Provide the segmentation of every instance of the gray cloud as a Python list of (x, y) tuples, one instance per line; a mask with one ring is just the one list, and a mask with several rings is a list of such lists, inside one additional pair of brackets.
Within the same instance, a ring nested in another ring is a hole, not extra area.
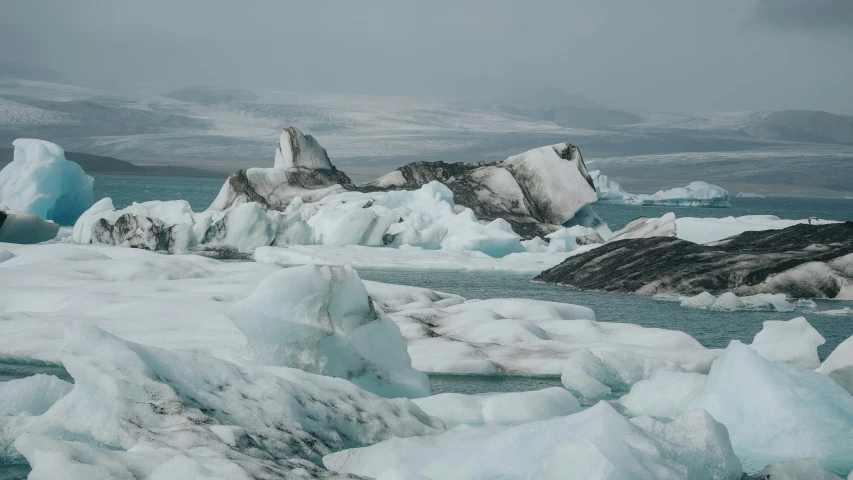
[(556, 86), (614, 107), (687, 112), (797, 108), (853, 112), (849, 42), (772, 33), (759, 35), (744, 24), (765, 6), (742, 0), (689, 1), (657, 0), (532, 0), (527, 3), (507, 0), (429, 1), (388, 0), (344, 1), (208, 0), (133, 0), (9, 0), (0, 2), (0, 62), (36, 63), (81, 77), (111, 77), (173, 86), (202, 85), (305, 91), (430, 96), (484, 100), (496, 98), (520, 85)]
[(784, 30), (800, 30), (817, 33), (843, 33), (853, 35), (853, 1), (849, 0), (757, 0), (752, 17), (752, 22)]

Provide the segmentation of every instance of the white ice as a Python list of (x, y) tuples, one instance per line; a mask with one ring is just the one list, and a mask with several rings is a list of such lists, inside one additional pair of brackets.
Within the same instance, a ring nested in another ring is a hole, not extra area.
[(326, 151), (320, 145), (313, 136), (304, 134), (293, 126), (282, 130), (275, 154), (274, 168), (279, 169), (295, 168), (299, 167), (313, 169), (329, 169), (333, 168)]
[(673, 418), (687, 410), (691, 401), (702, 392), (707, 379), (707, 375), (696, 373), (657, 370), (648, 379), (640, 381), (633, 385), (629, 393), (621, 397), (619, 401), (631, 414), (667, 418)]
[(756, 480), (843, 480), (842, 478), (824, 469), (818, 461), (812, 458), (806, 459), (774, 463), (769, 465), (756, 475)]
[(828, 356), (817, 370), (820, 373), (827, 375), (853, 395), (853, 337), (850, 337), (844, 341)]
[(612, 203), (646, 205), (692, 207), (730, 207), (729, 194), (725, 189), (715, 185), (700, 181), (693, 182), (686, 186), (667, 190), (662, 190), (652, 194), (635, 194), (627, 192), (616, 182), (611, 180), (598, 170), (590, 172), (598, 194), (598, 203)]
[(717, 297), (707, 292), (702, 293), (691, 297), (679, 297), (680, 305), (684, 307), (702, 309), (706, 309), (714, 311), (765, 311), (788, 312), (795, 310), (795, 306), (791, 303), (787, 302), (785, 294), (759, 294), (747, 296), (738, 296), (731, 292), (726, 292)]
[(849, 307), (844, 307), (840, 309), (836, 309), (826, 310), (814, 312), (815, 314), (827, 316), (853, 316), (853, 310)]
[(57, 145), (46, 141), (33, 139), (18, 139), (13, 142), (14, 148), (13, 161), (0, 170), (0, 210), (27, 213), (58, 224), (69, 225), (73, 224), (81, 214), (93, 204), (93, 178), (86, 175), (79, 165), (66, 159), (63, 149)]
[(60, 227), (55, 223), (43, 220), (37, 216), (25, 213), (15, 212), (5, 212), (5, 218), (0, 225), (0, 242), (6, 243), (33, 244), (48, 241), (56, 237)]
[(775, 320), (764, 321), (762, 330), (757, 334), (750, 346), (763, 357), (768, 360), (776, 362), (785, 362), (805, 368), (814, 369), (820, 366), (817, 348), (825, 343), (824, 337), (808, 323), (805, 317), (798, 317), (787, 321)]
[(670, 212), (658, 218), (652, 218), (640, 217), (630, 222), (623, 228), (613, 233), (608, 242), (626, 239), (658, 237), (676, 237), (676, 218), (674, 213)]
[(725, 429), (703, 411), (693, 411), (666, 425), (649, 419), (638, 425), (626, 419), (607, 404), (602, 402), (584, 411), (571, 415), (511, 427), (490, 425), (478, 427), (460, 426), (440, 435), (388, 440), (369, 447), (343, 451), (323, 457), (323, 464), (331, 470), (375, 477), (390, 469), (436, 480), (525, 479), (620, 479), (679, 480), (740, 479), (742, 467), (731, 448)]
[[(0, 358), (58, 361), (63, 327), (74, 320), (88, 321), (126, 339), (152, 346), (201, 352), (227, 359), (243, 356), (248, 339), (227, 315), (235, 303), (249, 297), (266, 277), (284, 271), (280, 266), (251, 262), (224, 262), (193, 255), (163, 255), (139, 249), (67, 244), (29, 245), (0, 244), (0, 248), (15, 256), (0, 264)], [(368, 294), (400, 328), (414, 368), (421, 372), (560, 375), (564, 361), (579, 349), (609, 346), (629, 349), (645, 355), (681, 358), (707, 368), (717, 355), (683, 332), (646, 328), (628, 324), (596, 322), (594, 311), (582, 306), (525, 299), (473, 300), (421, 288), (364, 282)]]
[(630, 390), (634, 384), (649, 378), (656, 372), (663, 370), (673, 372), (707, 372), (711, 364), (719, 352), (702, 348), (660, 349), (631, 348), (625, 345), (612, 344), (578, 350), (564, 363), (561, 376), (562, 384), (571, 392), (587, 400), (604, 399)]
[(721, 357), (713, 365), (703, 392), (691, 402), (690, 408), (702, 408), (727, 427), (735, 452), (750, 465), (759, 468), (775, 461), (815, 458), (828, 470), (849, 472), (853, 467), (853, 397), (830, 378), (814, 371), (793, 365), (768, 361), (751, 348), (738, 341), (732, 341)]
[(313, 373), (344, 378), (366, 390), (384, 397), (421, 397), (429, 395), (429, 383), (426, 375), (413, 369), (400, 330), (369, 297), (364, 285), (352, 267), (307, 266), (286, 269), (263, 279), (251, 295), (235, 304), (227, 314), (248, 339), (247, 356), (256, 363), (292, 367)]
[(633, 354), (648, 359), (649, 364), (672, 363), (691, 371), (707, 371), (718, 353), (705, 348), (696, 340), (683, 332), (643, 327), (626, 323), (596, 322), (594, 312), (584, 306), (517, 298), (506, 298), (483, 300), (467, 300), (458, 296), (420, 288), (422, 294), (407, 300), (392, 292), (384, 293), (385, 285), (366, 282), (368, 292), (399, 326), (406, 341), (413, 366), (418, 370), (430, 373), (475, 374), (561, 375), (566, 360), (585, 348), (598, 352), (614, 350), (625, 351), (624, 356)]
[(0, 416), (7, 415), (17, 415), (23, 413), (31, 415), (41, 415), (51, 407), (57, 401), (71, 391), (73, 385), (52, 375), (39, 374), (24, 378), (0, 382)]
[(577, 399), (566, 390), (560, 387), (553, 387), (534, 391), (469, 395), (454, 393), (445, 393), (412, 400), (428, 415), (441, 418), (448, 429), (460, 425), (482, 425), (486, 424), (515, 425), (569, 415), (580, 411), (581, 407)]
[[(739, 217), (707, 218), (685, 217), (676, 219), (677, 233), (678, 238), (700, 244), (708, 243), (720, 240), (748, 231), (771, 230), (783, 229), (798, 224), (809, 224), (809, 219), (789, 220), (770, 215), (748, 215)], [(837, 223), (830, 220), (813, 220), (812, 224), (820, 224)]]
[(377, 248), (354, 245), (340, 246), (318, 245), (295, 245), (284, 247), (261, 247), (254, 250), (254, 259), (258, 262), (287, 266), (311, 264), (328, 265), (350, 265), (358, 269), (402, 270), (409, 271), (479, 271), (536, 274), (558, 264), (570, 256), (591, 250), (598, 245), (584, 245), (570, 252), (548, 252), (548, 246), (540, 239), (541, 243), (532, 241), (521, 242), (532, 252), (513, 253), (497, 259), (479, 251), (435, 250), (428, 250), (403, 244), (398, 248)]
[[(328, 195), (314, 203), (305, 203), (298, 197), (282, 212), (264, 209), (259, 204), (251, 202), (234, 206), (226, 213), (210, 210), (199, 213), (193, 212), (186, 201), (147, 202), (116, 211), (110, 199), (103, 199), (87, 211), (77, 222), (74, 229), (73, 242), (83, 244), (100, 243), (158, 249), (167, 243), (169, 251), (181, 251), (200, 244), (231, 245), (242, 251), (251, 251), (259, 247), (277, 245), (318, 245), (340, 247), (352, 245), (379, 247), (416, 247), (429, 250), (481, 252), (496, 258), (527, 251), (520, 238), (503, 218), (482, 224), (470, 209), (456, 207), (450, 189), (438, 182), (431, 182), (417, 190), (367, 193), (349, 192)], [(128, 240), (99, 234), (98, 220), (104, 219), (112, 226), (124, 214), (133, 214), (143, 231)], [(555, 231), (554, 246), (546, 250), (550, 253), (562, 253), (579, 248), (573, 237), (588, 234), (592, 231), (583, 227)], [(157, 233), (165, 229), (171, 229), (169, 233)]]
[(41, 415), (0, 418), (1, 442), (12, 441), (33, 467), (32, 478), (98, 479), (103, 478), (166, 478), (160, 475), (194, 471), (191, 479), (201, 470), (213, 478), (292, 478), (300, 473), (310, 478), (324, 475), (316, 465), (324, 455), (344, 449), (369, 445), (386, 439), (438, 433), (443, 430), (440, 420), (429, 417), (407, 399), (383, 399), (362, 390), (345, 380), (315, 375), (289, 368), (241, 365), (194, 353), (170, 351), (138, 345), (118, 338), (94, 327), (77, 324), (67, 329), (62, 349), (62, 362), (75, 381), (73, 389)]

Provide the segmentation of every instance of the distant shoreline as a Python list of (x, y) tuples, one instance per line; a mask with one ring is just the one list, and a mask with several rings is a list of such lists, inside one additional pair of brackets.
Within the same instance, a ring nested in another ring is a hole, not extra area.
[[(155, 165), (151, 166), (139, 165), (114, 158), (76, 152), (65, 152), (66, 158), (80, 165), (87, 174), (105, 174), (162, 177), (218, 178), (223, 180), (227, 178), (229, 173), (194, 167), (189, 167), (165, 165)], [(0, 148), (0, 170), (13, 160), (14, 148)]]

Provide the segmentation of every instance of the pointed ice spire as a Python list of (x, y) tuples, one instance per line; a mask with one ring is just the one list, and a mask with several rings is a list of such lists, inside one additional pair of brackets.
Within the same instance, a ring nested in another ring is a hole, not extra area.
[(312, 169), (333, 169), (327, 153), (311, 135), (305, 135), (298, 129), (292, 126), (282, 130), (279, 143), (276, 150), (274, 168), (279, 169), (284, 169), (296, 167), (300, 167)]

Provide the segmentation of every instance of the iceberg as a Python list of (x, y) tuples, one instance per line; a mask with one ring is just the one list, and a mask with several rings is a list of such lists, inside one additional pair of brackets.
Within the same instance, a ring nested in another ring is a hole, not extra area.
[(580, 411), (581, 407), (578, 401), (571, 393), (560, 387), (553, 387), (534, 391), (469, 395), (453, 393), (440, 394), (413, 400), (424, 412), (431, 416), (441, 418), (447, 428), (452, 428), (458, 425), (470, 425), (474, 426), (488, 424), (515, 425), (569, 415)]
[(0, 243), (7, 243), (30, 244), (40, 243), (54, 239), (59, 231), (59, 225), (52, 222), (43, 220), (37, 216), (24, 213), (6, 212), (0, 210)]
[(765, 311), (790, 312), (795, 310), (795, 306), (787, 301), (785, 294), (761, 294), (742, 296), (738, 296), (731, 292), (726, 292), (717, 297), (707, 291), (690, 297), (679, 297), (681, 307), (704, 309), (715, 311)]
[(326, 152), (311, 135), (306, 135), (294, 127), (288, 127), (282, 130), (276, 150), (273, 168), (252, 168), (240, 170), (230, 175), (208, 210), (226, 212), (242, 204), (252, 202), (259, 204), (263, 209), (284, 210), (297, 196), (307, 202), (317, 201), (327, 195), (344, 191), (351, 182), (347, 175), (333, 166)]
[(674, 418), (688, 410), (691, 401), (703, 391), (708, 375), (697, 373), (662, 370), (657, 370), (649, 378), (638, 382), (632, 386), (630, 392), (618, 400), (632, 415), (644, 415), (665, 418)]
[(835, 349), (824, 361), (817, 370), (819, 372), (828, 376), (853, 395), (853, 337), (850, 337), (837, 346)]
[(718, 186), (700, 181), (695, 181), (684, 187), (675, 188), (668, 190), (661, 190), (653, 194), (638, 194), (628, 193), (616, 182), (611, 180), (599, 170), (595, 170), (590, 173), (596, 189), (599, 203), (609, 203), (666, 206), (693, 207), (730, 207), (728, 191)]
[(364, 285), (351, 267), (304, 266), (287, 269), (263, 279), (252, 294), (234, 305), (227, 315), (248, 338), (247, 355), (254, 363), (292, 367), (317, 374), (344, 378), (366, 390), (383, 397), (422, 397), (430, 394), (429, 382), (426, 375), (413, 369), (400, 330), (369, 297)]
[(594, 227), (598, 224), (594, 215), (584, 215), (585, 207), (597, 200), (597, 194), (578, 147), (567, 143), (561, 143), (530, 150), (495, 163), (451, 164), (443, 162), (413, 162), (363, 186), (367, 189), (416, 189), (427, 182), (438, 181), (446, 185), (452, 191), (457, 203), (472, 209), (477, 218), (488, 220), (503, 218), (511, 225), (514, 231), (526, 239), (546, 235), (573, 220), (583, 219), (583, 226)]
[(853, 310), (849, 307), (844, 307), (840, 309), (825, 310), (814, 312), (815, 314), (827, 316), (853, 316)]
[(817, 348), (825, 343), (824, 337), (808, 323), (804, 317), (798, 317), (787, 321), (771, 320), (763, 322), (763, 328), (755, 337), (750, 347), (767, 360), (778, 362), (785, 362), (805, 368), (814, 369), (820, 366)]
[(853, 467), (853, 397), (830, 378), (814, 371), (793, 365), (768, 361), (760, 356), (758, 352), (738, 341), (732, 341), (723, 354), (712, 366), (703, 392), (691, 402), (690, 408), (702, 408), (727, 427), (735, 453), (756, 467), (779, 461), (815, 458), (828, 470), (849, 472)]
[(55, 144), (41, 140), (31, 139), (18, 139), (13, 142), (14, 148), (13, 161), (0, 171), (0, 210), (18, 212), (35, 216), (62, 225), (72, 225), (83, 212), (93, 204), (93, 178), (86, 175), (79, 165), (66, 159), (63, 149)]
[(438, 480), (466, 479), (471, 480), (502, 478), (575, 479), (606, 478), (706, 480), (711, 479), (740, 479), (743, 468), (732, 450), (725, 428), (703, 411), (689, 412), (667, 425), (651, 419), (640, 426), (626, 419), (606, 403), (602, 402), (584, 411), (566, 416), (514, 426), (460, 426), (439, 435), (388, 440), (368, 447), (341, 451), (324, 457), (323, 464), (331, 470), (374, 478), (386, 471), (395, 470)]
[(737, 307), (741, 301), (726, 292), (742, 296), (761, 294), (783, 294), (787, 297), (804, 298), (853, 299), (853, 222), (818, 225), (797, 224), (782, 230), (751, 231), (720, 241), (702, 245), (672, 237), (637, 238), (605, 243), (594, 250), (569, 256), (560, 264), (542, 272), (532, 281), (563, 285), (585, 290), (652, 295), (695, 295), (708, 292)]
[[(323, 456), (340, 450), (365, 446), (387, 439), (443, 432), (441, 421), (428, 416), (407, 399), (383, 399), (362, 390), (345, 380), (315, 375), (289, 368), (241, 365), (189, 352), (176, 352), (138, 345), (118, 338), (95, 327), (78, 324), (68, 327), (62, 349), (62, 362), (75, 380), (74, 388), (41, 415), (0, 418), (6, 433), (17, 439), (14, 445), (33, 467), (32, 478), (126, 478), (131, 471), (136, 478), (161, 478), (165, 474), (208, 472), (210, 477), (221, 478), (289, 478), (301, 475), (311, 478), (323, 478), (330, 475), (317, 465)], [(6, 435), (0, 441), (11, 441)]]

